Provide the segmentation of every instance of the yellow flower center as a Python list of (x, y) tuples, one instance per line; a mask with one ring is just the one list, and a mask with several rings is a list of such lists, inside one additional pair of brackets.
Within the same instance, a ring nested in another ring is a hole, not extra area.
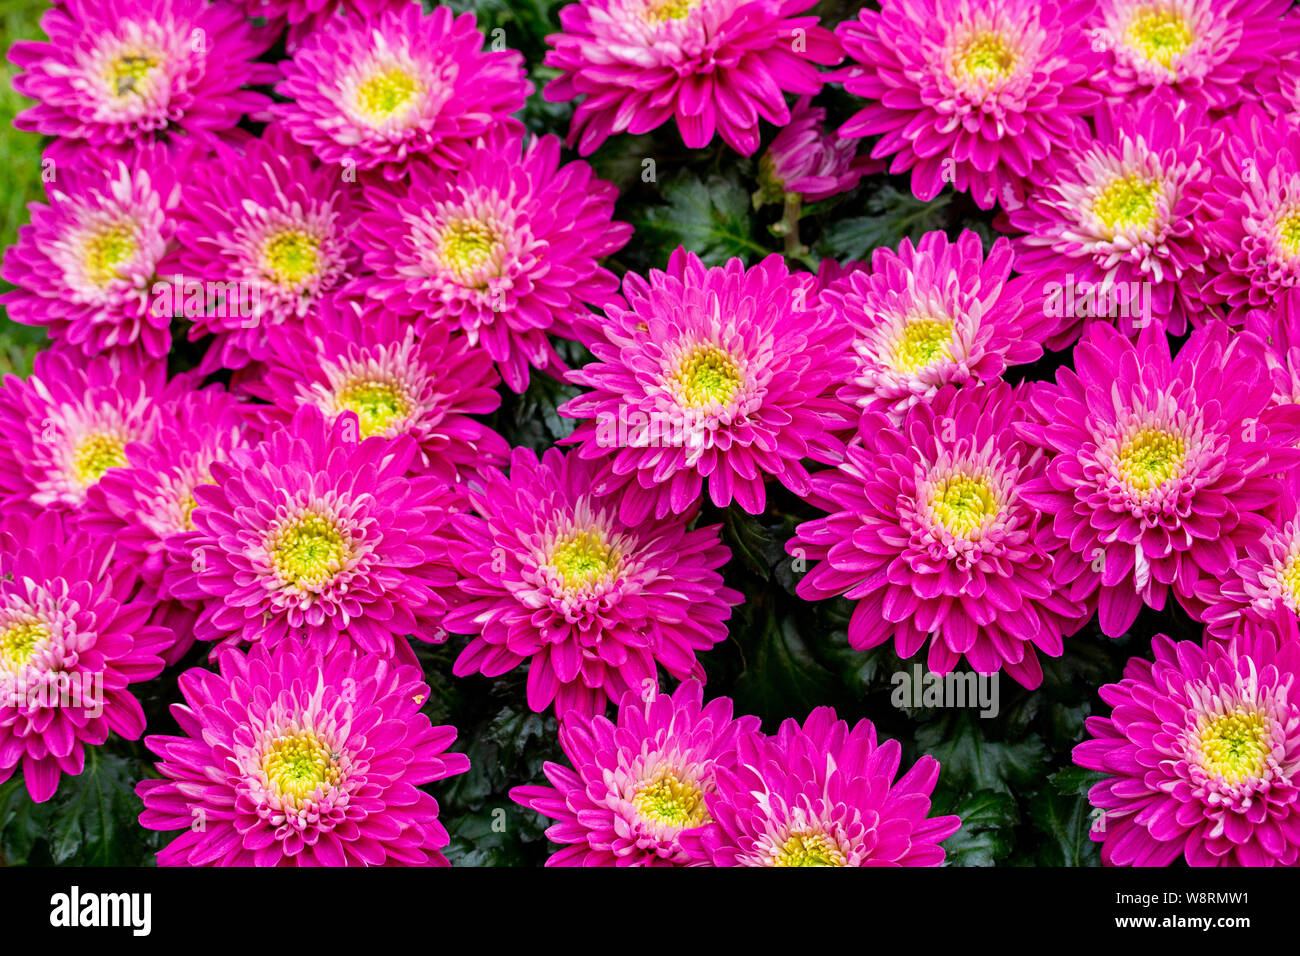
[(925, 318), (908, 320), (894, 346), (892, 364), (898, 372), (914, 373), (951, 357), (952, 334), (954, 326), (953, 321)]
[(343, 407), (356, 413), (359, 419), (362, 438), (366, 438), (384, 433), (394, 421), (407, 415), (410, 409), (407, 398), (394, 383), (369, 380), (356, 380), (346, 385), (337, 395), (338, 403)]
[(1166, 69), (1170, 68), (1175, 58), (1187, 51), (1194, 38), (1191, 30), (1177, 11), (1156, 8), (1146, 10), (1133, 19), (1126, 32), (1126, 39), (1131, 46), (1139, 51), (1148, 61), (1160, 64)]
[(956, 55), (956, 69), (958, 74), (985, 80), (1004, 79), (1010, 75), (1016, 65), (1018, 57), (1002, 35), (992, 32), (984, 32), (973, 37), (960, 47)]
[(670, 379), (676, 386), (679, 397), (686, 405), (697, 408), (715, 404), (725, 405), (731, 401), (742, 384), (742, 377), (737, 363), (726, 351), (714, 345), (702, 345), (695, 348), (685, 356)]
[(121, 276), (120, 266), (131, 259), (137, 251), (133, 230), (126, 224), (111, 224), (87, 239), (83, 249), (83, 258), (86, 274), (92, 283), (102, 286)]
[(320, 244), (318, 239), (300, 230), (285, 230), (272, 235), (264, 246), (263, 254), (267, 267), (277, 281), (287, 285), (295, 285), (316, 274), (319, 266), (319, 252)]
[(359, 108), (373, 122), (377, 123), (392, 117), (401, 111), (409, 109), (414, 102), (426, 92), (424, 85), (416, 78), (399, 68), (395, 67), (376, 74), (359, 86), (357, 94)]
[(1279, 242), (1289, 254), (1293, 256), (1300, 255), (1300, 212), (1293, 212), (1277, 220), (1277, 231)]
[(667, 771), (640, 785), (632, 801), (638, 813), (647, 820), (682, 829), (697, 827), (709, 822), (703, 792), (692, 784), (681, 781), (674, 773)]
[(349, 555), (348, 546), (342, 535), (327, 517), (314, 513), (307, 513), (291, 524), (281, 529), (273, 535), (268, 549), (277, 572), (286, 584), (309, 590), (319, 589), (330, 582), (342, 568)]
[(688, 16), (692, 10), (699, 6), (701, 0), (649, 0), (643, 14), (645, 21), (653, 23), (662, 23), (669, 19), (680, 20)]
[(340, 774), (331, 751), (312, 732), (300, 732), (279, 737), (271, 744), (262, 760), (262, 768), (272, 789), (283, 798), (297, 805), (311, 796), (318, 789), (327, 791), (337, 784)]
[(1110, 182), (1095, 201), (1093, 209), (1097, 217), (1109, 230), (1130, 226), (1150, 226), (1155, 218), (1161, 185), (1158, 180), (1147, 180), (1136, 177), (1122, 177)]
[(1117, 464), (1118, 474), (1136, 490), (1147, 490), (1160, 485), (1182, 473), (1185, 462), (1185, 444), (1182, 438), (1176, 434), (1159, 429), (1143, 429), (1126, 442), (1120, 451)]
[(984, 518), (996, 515), (998, 511), (997, 500), (994, 490), (986, 479), (960, 475), (938, 482), (931, 502), (931, 506), (937, 518), (950, 533), (956, 536), (965, 536), (983, 525)]
[(73, 458), (73, 468), (77, 479), (85, 487), (95, 484), (109, 468), (126, 466), (127, 461), (124, 449), (125, 443), (123, 439), (117, 436), (100, 433), (87, 436), (76, 448)]
[(142, 84), (153, 68), (158, 65), (158, 61), (144, 53), (135, 53), (121, 56), (111, 63), (108, 73), (107, 81), (110, 91), (119, 98), (130, 94), (141, 95)]
[(606, 574), (616, 569), (618, 558), (599, 531), (581, 531), (573, 534), (557, 544), (552, 551), (549, 562), (559, 573), (566, 589), (589, 585)]
[(472, 218), (452, 221), (443, 230), (440, 241), (439, 257), (445, 266), (464, 275), (477, 269), (494, 256), (500, 242), (500, 236), (488, 225)]
[(16, 673), (26, 664), (39, 642), (50, 636), (44, 623), (34, 620), (13, 623), (0, 634), (0, 667), (11, 673)]
[(778, 867), (842, 867), (847, 865), (846, 858), (837, 845), (826, 834), (817, 832), (791, 834), (778, 851), (772, 865)]
[(1203, 757), (1203, 766), (1207, 773), (1218, 777), (1230, 784), (1238, 784), (1258, 776), (1264, 771), (1267, 758), (1272, 748), (1268, 741), (1270, 724), (1262, 714), (1239, 710), (1217, 718), (1201, 731), (1199, 744)]
[(1281, 583), (1285, 592), (1284, 597), (1289, 607), (1293, 610), (1300, 609), (1300, 554), (1293, 554), (1284, 565), (1281, 576)]

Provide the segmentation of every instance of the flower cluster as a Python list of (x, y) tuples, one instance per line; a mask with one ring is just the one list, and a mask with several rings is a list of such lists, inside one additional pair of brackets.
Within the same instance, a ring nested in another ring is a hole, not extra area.
[(1300, 165), (1300, 18), (1285, 0), (882, 0), (836, 26), (819, 21), (812, 0), (579, 0), (532, 19), (532, 51), (468, 12), (404, 0), (60, 0), (40, 20), (48, 39), (13, 44), (20, 129), (44, 136), (41, 196), (2, 259), (5, 316), (49, 336), (27, 373), (0, 381), (0, 784), (19, 773), (32, 800), (49, 801), (94, 748), (142, 738), (157, 762), (138, 784), (142, 827), (176, 833), (157, 857), (162, 865), (444, 865), (459, 852), (440, 814), (481, 740), (452, 753), (462, 692), (504, 697), (527, 730), (552, 727), (568, 763), (538, 761), (496, 794), (547, 817), (552, 866), (939, 866), (959, 808), (978, 786), (924, 753), (926, 733), (881, 740), (872, 719), (843, 720), (802, 684), (793, 716), (754, 674), (803, 657), (777, 608), (799, 603), (844, 659), (891, 644), (857, 671), (867, 685), (890, 653), (944, 677), (1016, 681), (1027, 695), (1061, 685), (1074, 647), (1106, 657), (1113, 637), (1145, 649), (1100, 689), (1073, 760), (1093, 773), (1094, 835), (1106, 864), (1297, 865), (1300, 857)]

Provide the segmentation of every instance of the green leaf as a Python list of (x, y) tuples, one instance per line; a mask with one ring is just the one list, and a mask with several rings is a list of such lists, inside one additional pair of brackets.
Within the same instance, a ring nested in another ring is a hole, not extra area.
[(981, 790), (971, 794), (950, 810), (932, 810), (932, 815), (940, 813), (954, 813), (962, 819), (962, 827), (943, 843), (947, 866), (992, 866), (1009, 855), (1014, 846), (1013, 829), (1019, 821), (1019, 812), (1016, 802), (1009, 794), (991, 790)]
[[(1030, 800), (1028, 815), (1033, 827), (1048, 838), (1039, 848), (1035, 856), (1038, 864), (1045, 866), (1100, 866), (1099, 848), (1088, 836), (1094, 820), (1091, 806), (1085, 796), (1063, 794), (1046, 787)], [(1052, 782), (1056, 787), (1056, 778), (1066, 771), (1053, 775)]]
[(915, 740), (920, 751), (934, 756), (942, 764), (942, 774), (948, 786), (964, 785), (970, 789), (989, 789), (1006, 792), (1039, 779), (1045, 756), (1045, 746), (1037, 734), (1031, 734), (1015, 742), (990, 741), (986, 738), (979, 719), (964, 711), (955, 716), (928, 723), (918, 729)]
[(750, 263), (775, 251), (755, 242), (751, 226), (749, 194), (735, 179), (713, 174), (703, 181), (695, 173), (685, 172), (674, 179), (663, 183), (662, 191), (666, 204), (646, 208), (640, 219), (633, 219), (638, 241), (647, 241), (660, 247), (659, 263), (664, 264), (672, 250), (681, 245), (698, 254), (707, 265), (720, 265), (736, 256)]
[(946, 221), (946, 208), (951, 199), (951, 194), (943, 194), (930, 202), (924, 202), (886, 183), (866, 201), (868, 216), (840, 220), (826, 229), (816, 247), (819, 257), (843, 260), (867, 260), (873, 249), (880, 247), (896, 247), (904, 237), (917, 241), (925, 232), (943, 228)]
[(834, 703), (839, 691), (833, 674), (814, 659), (792, 619), (776, 621), (767, 616), (755, 646), (748, 648), (748, 665), (737, 681), (735, 696), (739, 713), (754, 713), (764, 717), (797, 715), (801, 717), (817, 706)]

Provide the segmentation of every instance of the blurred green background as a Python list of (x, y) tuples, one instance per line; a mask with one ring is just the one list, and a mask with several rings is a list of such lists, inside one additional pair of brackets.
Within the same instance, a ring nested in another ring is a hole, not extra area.
[[(0, 214), (0, 247), (7, 248), (15, 242), (18, 227), (28, 220), (27, 203), (43, 199), (40, 158), (43, 144), (40, 136), (15, 130), (13, 123), (14, 116), (32, 102), (13, 91), (12, 83), (17, 70), (7, 59), (8, 50), (17, 41), (44, 37), (39, 25), (39, 18), (49, 5), (45, 0), (0, 0), (0, 48), (7, 55), (0, 66)], [(15, 372), (26, 374), (30, 369), (31, 359), (45, 338), (43, 330), (16, 325), (8, 320), (4, 307), (0, 304), (0, 374)], [(0, 291), (7, 291), (13, 286), (0, 280)]]

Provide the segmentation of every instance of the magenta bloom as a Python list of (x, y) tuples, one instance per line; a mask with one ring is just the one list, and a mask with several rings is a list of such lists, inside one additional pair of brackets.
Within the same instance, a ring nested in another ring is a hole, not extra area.
[[(138, 566), (142, 580), (141, 593), (163, 603), (172, 600), (163, 577), (190, 573), (191, 556), (182, 549), (168, 550), (178, 537), (195, 530), (191, 518), (196, 503), (194, 491), (198, 485), (212, 482), (212, 464), (228, 460), (235, 449), (246, 447), (256, 436), (248, 426), (249, 406), (241, 406), (219, 386), (184, 394), (169, 405), (152, 439), (130, 442), (124, 449), (125, 465), (108, 469), (100, 480), (88, 489), (86, 506), (79, 515), (79, 526), (116, 543), (115, 561)], [(197, 604), (184, 608), (157, 608), (152, 621), (172, 625), (178, 642), (163, 655), (169, 664), (174, 663), (193, 645), (193, 622), (198, 612)]]
[(362, 219), (358, 237), (371, 275), (362, 281), (369, 293), (400, 314), (412, 316), (420, 332), (437, 323), (462, 328), (472, 344), (480, 344), (497, 364), (508, 386), (518, 393), (526, 389), (530, 368), (564, 370), (547, 336), (577, 338), (572, 322), (617, 299), (618, 281), (598, 260), (623, 248), (632, 233), (631, 225), (611, 221), (617, 190), (613, 185), (595, 178), (586, 162), (560, 163), (560, 144), (554, 137), (533, 138), (525, 145), (520, 136), (495, 134), (451, 173), (425, 164), (411, 164), (406, 180), (389, 186), (371, 181), (365, 190), (370, 212)]
[(284, 68), (285, 78), (275, 90), (294, 102), (277, 104), (271, 109), (295, 140), (310, 148), (325, 164), (360, 170), (379, 169), (390, 179), (402, 177), (408, 159), (423, 155), (445, 171), (464, 167), (476, 140), (500, 124), (512, 130), (523, 128), (509, 115), (521, 109), (532, 87), (525, 77), (522, 54), (511, 50), (483, 51), (484, 39), (471, 12), (453, 18), (452, 10), (439, 6), (426, 16), (418, 3), (398, 8), (332, 18), (305, 39)]
[(1091, 833), (1107, 865), (1164, 866), (1182, 858), (1192, 866), (1294, 866), (1300, 856), (1300, 803), (1295, 772), (1300, 764), (1300, 691), (1294, 678), (1300, 665), (1300, 648), (1292, 627), (1289, 634), (1262, 629), (1226, 645), (1174, 642), (1161, 634), (1152, 639), (1154, 662), (1131, 658), (1120, 683), (1101, 687), (1101, 698), (1114, 709), (1109, 717), (1088, 717), (1087, 728), (1093, 738), (1074, 747), (1074, 762), (1108, 775), (1089, 792), (1090, 802), (1104, 812)]
[(270, 126), (261, 140), (250, 140), (242, 151), (221, 147), (213, 161), (190, 170), (178, 228), (178, 249), (159, 271), (173, 308), (164, 309), (162, 295), (155, 310), (191, 319), (190, 340), (216, 333), (217, 339), (206, 356), (205, 372), (221, 367), (237, 369), (268, 357), (266, 330), (286, 322), (296, 323), (315, 308), (320, 299), (359, 271), (360, 256), (351, 239), (356, 213), (338, 168), (320, 166), (310, 152), (296, 144), (278, 126)]
[(707, 811), (714, 821), (684, 839), (694, 859), (715, 866), (934, 866), (942, 863), (945, 855), (939, 844), (957, 830), (962, 822), (955, 816), (928, 817), (930, 797), (941, 767), (935, 759), (925, 755), (897, 781), (902, 749), (895, 739), (878, 744), (874, 725), (864, 719), (851, 728), (828, 707), (818, 707), (801, 726), (795, 719), (785, 720), (775, 738), (754, 734), (740, 737), (734, 768), (718, 765), (715, 771), (715, 792), (705, 795)]
[(551, 35), (545, 65), (561, 71), (543, 90), (546, 101), (562, 102), (583, 98), (576, 109), (568, 142), (577, 145), (580, 155), (588, 155), (610, 136), (621, 132), (648, 133), (674, 117), (684, 142), (689, 148), (703, 148), (717, 134), (737, 152), (749, 156), (759, 147), (759, 117), (782, 127), (791, 121), (783, 92), (814, 95), (825, 82), (814, 64), (833, 65), (843, 57), (832, 33), (819, 26), (817, 16), (794, 16), (814, 6), (813, 0), (583, 0), (560, 9), (561, 33)]
[(300, 405), (316, 405), (331, 422), (347, 411), (357, 415), (361, 437), (411, 435), (419, 449), (411, 465), (417, 474), (431, 474), (450, 484), (506, 464), (510, 447), (501, 436), (470, 416), (491, 413), (499, 407), (498, 378), (488, 357), (440, 324), (430, 325), (422, 336), (379, 303), (331, 297), (301, 325), (282, 325), (271, 332), (269, 360), (264, 375), (245, 384), (248, 391), (274, 404), (266, 413), (275, 424), (286, 425)]
[(1233, 324), (1240, 324), (1254, 310), (1300, 322), (1300, 130), (1293, 119), (1271, 119), (1255, 108), (1246, 107), (1233, 122), (1225, 124), (1229, 133), (1206, 200), (1205, 233), (1214, 255), (1206, 295), (1228, 305)]
[(84, 505), (88, 491), (109, 469), (127, 465), (126, 447), (133, 441), (150, 441), (164, 417), (167, 403), (192, 389), (192, 376), (182, 375), (168, 383), (164, 363), (145, 359), (132, 349), (88, 359), (74, 351), (56, 348), (37, 354), (32, 375), (26, 381), (9, 375), (0, 389), (0, 500), (6, 508), (26, 510), (55, 507), (76, 510)]
[[(26, 325), (47, 326), (51, 339), (74, 346), (88, 355), (138, 345), (154, 358), (163, 358), (171, 347), (170, 317), (153, 309), (152, 298), (159, 264), (173, 243), (182, 188), (173, 162), (161, 148), (142, 148), (129, 164), (92, 155), (70, 168), (55, 167), (55, 179), (47, 186), (49, 204), (30, 204), (32, 222), (19, 227), (17, 244), (6, 250), (1, 276), (18, 287), (1, 298), (12, 320)], [(174, 153), (193, 163), (193, 153), (180, 148)]]
[(85, 747), (104, 743), (112, 731), (134, 741), (146, 729), (143, 711), (127, 685), (155, 678), (164, 667), (160, 653), (173, 639), (166, 629), (145, 625), (152, 606), (131, 597), (137, 580), (131, 563), (117, 560), (110, 540), (71, 530), (62, 516), (48, 510), (33, 518), (9, 513), (0, 525), (0, 783), (10, 778), (21, 763), (28, 792), (36, 802), (45, 802), (55, 793), (61, 774), (78, 775), (84, 768)]
[(1051, 321), (1031, 279), (1010, 279), (1012, 254), (1007, 239), (996, 240), (986, 261), (978, 234), (966, 229), (954, 244), (940, 230), (925, 234), (915, 246), (905, 238), (898, 252), (882, 247), (874, 249), (870, 270), (854, 271), (829, 286), (819, 297), (837, 319), (851, 329), (857, 360), (855, 372), (836, 389), (842, 400), (867, 410), (888, 412), (898, 422), (909, 407), (934, 395), (944, 385), (998, 380), (1007, 367), (1032, 362), (1043, 355), (1042, 340)]
[(418, 4), (419, 0), (224, 0), (242, 9), (248, 18), (261, 17), (269, 21), (268, 29), (278, 32), (288, 25), (288, 50), (292, 53), (303, 40), (317, 31), (332, 18), (344, 13), (351, 12), (374, 16), (387, 9), (399, 10), (406, 6)]
[(869, 102), (840, 129), (840, 137), (854, 138), (881, 134), (871, 154), (875, 158), (893, 157), (890, 173), (912, 172), (912, 190), (919, 199), (932, 200), (949, 181), (986, 209), (1015, 195), (1017, 183), (1055, 147), (1086, 131), (1083, 117), (1100, 99), (1084, 83), (1095, 57), (1077, 25), (1088, 6), (1078, 0), (884, 0), (880, 11), (861, 9), (857, 21), (842, 22), (835, 31), (853, 63), (841, 71), (845, 89)]
[(1218, 139), (1200, 108), (1178, 103), (1168, 96), (1152, 96), (1135, 105), (1103, 106), (1096, 115), (1097, 136), (1086, 135), (1054, 152), (1035, 175), (1026, 204), (1008, 211), (1012, 226), (1026, 234), (1015, 238), (1017, 272), (1040, 275), (1052, 314), (1060, 319), (1060, 327), (1046, 342), (1056, 350), (1072, 344), (1095, 318), (1114, 325), (1130, 336), (1149, 323), (1179, 335), (1186, 331), (1189, 318), (1197, 324), (1204, 321), (1198, 295), (1208, 257), (1206, 196)]
[(314, 405), (300, 408), (291, 423), (251, 449), (235, 449), (227, 462), (212, 462), (213, 483), (196, 485), (192, 533), (168, 539), (178, 558), (171, 567), (191, 569), (166, 582), (172, 596), (204, 604), (195, 628), (198, 639), (275, 644), (287, 640), (324, 647), (347, 643), (367, 654), (393, 655), (396, 639), (409, 634), (425, 641), (445, 640), (446, 634), (437, 623), (446, 604), (437, 591), (455, 584), (440, 534), (454, 499), (446, 485), (433, 477), (406, 477), (417, 448), (411, 437), (359, 439), (359, 419), (349, 412), (329, 424)]
[(1094, 49), (1104, 52), (1090, 81), (1115, 104), (1152, 91), (1170, 89), (1182, 100), (1214, 109), (1227, 109), (1250, 94), (1253, 86), (1276, 69), (1277, 55), (1287, 48), (1282, 39), (1281, 20), (1291, 5), (1289, 0), (1177, 0), (1155, 4), (1147, 0), (1099, 0), (1080, 31), (1091, 36)]
[(841, 443), (830, 433), (852, 422), (845, 405), (823, 397), (833, 384), (848, 377), (852, 359), (814, 300), (814, 277), (789, 272), (782, 257), (774, 254), (748, 270), (739, 258), (722, 267), (706, 268), (696, 255), (679, 248), (670, 257), (667, 271), (651, 270), (648, 280), (630, 272), (623, 281), (629, 309), (611, 304), (590, 348), (598, 361), (570, 374), (570, 380), (594, 389), (561, 405), (560, 414), (584, 420), (566, 442), (579, 443), (578, 455), (605, 463), (606, 475), (593, 490), (621, 496), (621, 515), (627, 523), (640, 523), (648, 515), (682, 514), (695, 506), (707, 477), (711, 500), (720, 508), (735, 500), (752, 515), (764, 511), (766, 477), (774, 477), (797, 494), (806, 492), (809, 480), (801, 458), (833, 463), (841, 457)]
[(810, 600), (842, 595), (858, 601), (848, 628), (850, 645), (863, 651), (894, 637), (898, 656), (910, 659), (929, 641), (928, 669), (941, 674), (955, 669), (963, 654), (976, 671), (989, 674), (1003, 668), (1024, 687), (1037, 687), (1043, 677), (1036, 649), (1052, 657), (1061, 656), (1063, 636), (1072, 634), (1088, 619), (1083, 605), (1061, 593), (1054, 574), (1058, 543), (1048, 532), (1048, 520), (1023, 500), (1023, 488), (1044, 474), (1045, 456), (1021, 442), (1013, 428), (1026, 417), (1020, 395), (1004, 383), (977, 389), (944, 389), (931, 402), (914, 406), (898, 428), (879, 413), (869, 413), (841, 468), (814, 475), (812, 500), (831, 515), (801, 524), (786, 548), (791, 554), (819, 562), (798, 582), (798, 595)]
[(461, 540), (450, 544), (464, 598), (446, 617), (448, 630), (474, 636), (453, 667), (457, 676), (479, 673), (493, 678), (529, 661), (527, 696), (529, 708), (540, 713), (554, 702), (558, 717), (602, 715), (607, 698), (616, 702), (631, 690), (640, 693), (657, 686), (657, 663), (678, 680), (704, 677), (695, 655), (726, 638), (725, 621), (743, 596), (725, 586), (718, 570), (731, 555), (720, 541), (717, 525), (688, 530), (689, 517), (631, 523), (618, 518), (618, 497), (595, 493), (595, 466), (551, 448), (538, 460), (528, 448), (514, 449), (509, 478), (498, 476), (468, 490), (474, 514), (453, 519)]
[(759, 734), (759, 718), (746, 716), (733, 719), (733, 702), (724, 696), (702, 705), (702, 685), (688, 680), (671, 695), (648, 696), (632, 690), (620, 701), (616, 724), (599, 714), (587, 722), (565, 720), (559, 731), (561, 745), (573, 768), (548, 762), (543, 769), (552, 786), (517, 786), (509, 792), (513, 801), (558, 821), (547, 830), (548, 840), (565, 846), (548, 859), (546, 866), (681, 866), (691, 862), (679, 839), (682, 832), (711, 822), (705, 803), (707, 795), (713, 792), (716, 767), (733, 767), (738, 740)]
[(1055, 385), (1043, 385), (1029, 393), (1037, 421), (1019, 426), (1025, 437), (1047, 449), (1051, 459), (1045, 475), (1027, 484), (1022, 495), (1029, 505), (1050, 516), (1055, 534), (1068, 543), (1056, 562), (1058, 586), (1076, 601), (1100, 600), (1100, 624), (1106, 635), (1120, 636), (1132, 625), (1142, 605), (1163, 609), (1169, 591), (1195, 612), (1198, 581), (1227, 575), (1240, 548), (1266, 532), (1282, 490), (1273, 475), (1297, 467), (1300, 406), (1272, 406), (1272, 384), (1253, 335), (1230, 336), (1225, 324), (1218, 322), (1194, 332), (1172, 361), (1165, 336), (1147, 328), (1135, 346), (1109, 326), (1097, 324), (1074, 352), (1076, 370), (1061, 368)]
[(139, 820), (146, 829), (183, 832), (157, 854), (162, 866), (346, 866), (387, 865), (448, 866), (441, 850), (449, 841), (434, 798), (416, 787), (468, 771), (470, 762), (464, 754), (446, 752), (457, 736), (454, 727), (433, 726), (420, 709), (430, 692), (418, 668), (339, 647), (329, 653), (283, 644), (276, 648), (255, 647), (246, 655), (229, 648), (220, 657), (220, 674), (194, 667), (179, 678), (185, 702), (170, 708), (185, 736), (149, 736), (145, 744), (160, 757), (161, 778), (142, 781), (136, 788), (146, 807)]
[(759, 161), (759, 191), (754, 202), (781, 202), (787, 194), (797, 194), (809, 202), (825, 199), (854, 188), (864, 174), (883, 170), (883, 165), (867, 158), (856, 158), (857, 143), (839, 141), (823, 132), (826, 115), (825, 109), (811, 107), (811, 96), (802, 96), (793, 108), (789, 124), (783, 127)]
[(1266, 627), (1281, 614), (1300, 615), (1300, 498), (1297, 494), (1296, 475), (1292, 473), (1284, 478), (1275, 521), (1258, 537), (1247, 538), (1228, 571), (1221, 576), (1201, 579), (1197, 587), (1199, 617), (1205, 622), (1207, 638), (1226, 640), (1242, 633), (1250, 626)]
[(246, 113), (256, 117), (270, 105), (270, 97), (242, 87), (271, 83), (280, 75), (277, 66), (251, 62), (265, 50), (269, 37), (259, 38), (238, 11), (227, 4), (193, 0), (65, 0), (44, 13), (40, 24), (51, 42), (26, 41), (13, 44), (8, 57), (24, 71), (14, 81), (15, 90), (40, 102), (14, 118), (18, 129), (58, 137), (49, 152), (63, 167), (87, 147), (111, 147), (114, 156), (127, 160), (130, 150), (153, 144), (174, 146), (187, 137), (205, 148), (236, 134), (234, 128)]

